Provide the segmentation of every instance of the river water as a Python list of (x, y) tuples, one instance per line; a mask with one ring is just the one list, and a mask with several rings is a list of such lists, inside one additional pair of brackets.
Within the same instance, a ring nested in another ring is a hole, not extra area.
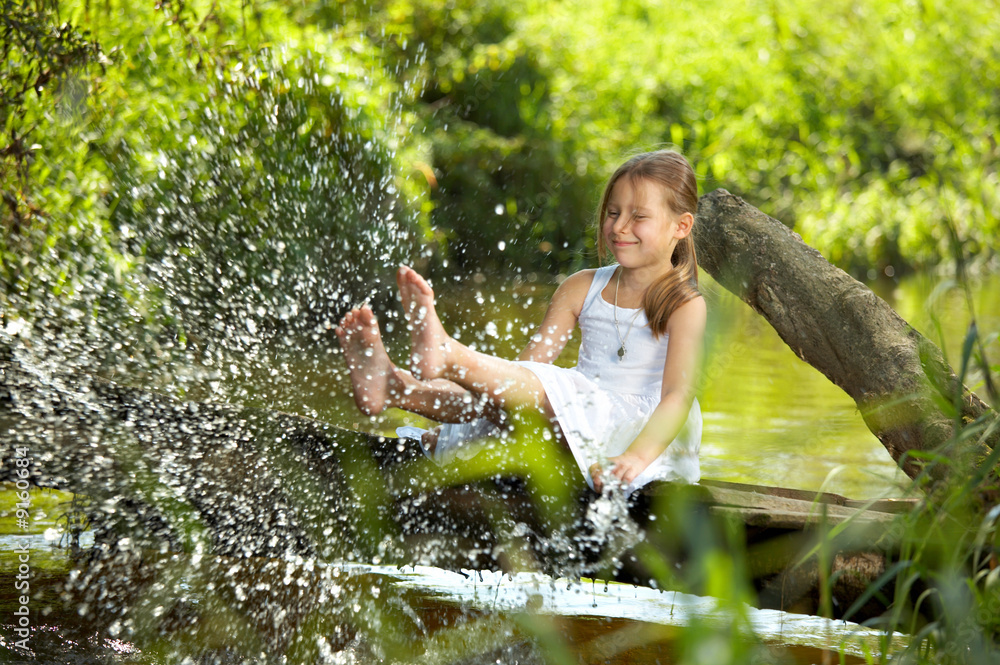
[[(602, 581), (555, 579), (534, 573), (505, 574), (479, 571), (450, 572), (435, 568), (330, 563), (310, 565), (261, 559), (228, 560), (223, 558), (145, 554), (147, 568), (184, 570), (171, 589), (146, 590), (150, 595), (129, 599), (147, 615), (158, 617), (180, 596), (190, 612), (202, 612), (200, 621), (168, 629), (144, 627), (141, 620), (128, 638), (121, 634), (120, 622), (100, 623), (74, 604), (64, 605), (63, 583), (75, 565), (66, 551), (48, 548), (44, 536), (36, 536), (31, 544), (33, 624), (26, 653), (12, 648), (18, 640), (10, 620), (18, 606), (16, 596), (0, 593), (0, 651), (12, 662), (67, 663), (262, 663), (266, 662), (345, 663), (423, 662), (528, 665), (558, 662), (595, 662), (620, 664), (684, 662), (864, 663), (865, 654), (899, 651), (905, 644), (905, 635), (888, 636), (857, 624), (792, 613), (732, 606), (713, 598)], [(245, 615), (227, 615), (227, 603), (244, 610), (239, 601), (217, 598), (217, 592), (235, 579), (251, 579), (257, 591), (281, 597), (281, 586), (309, 585), (297, 601), (328, 620), (316, 626), (303, 619), (297, 605), (286, 598), (281, 617), (262, 611), (267, 620), (247, 628)], [(10, 553), (21, 539), (0, 535), (0, 571), (12, 580), (16, 566)], [(290, 660), (266, 655), (272, 651), (291, 653)], [(127, 575), (135, 570), (106, 570), (104, 574)]]
[[(351, 638), (326, 643), (312, 662), (351, 663), (400, 662), (401, 635), (411, 635), (422, 662), (482, 662), (515, 663), (595, 661), (629, 663), (754, 661), (759, 656), (777, 662), (864, 662), (864, 653), (879, 653), (888, 643), (878, 633), (853, 624), (743, 607), (736, 610), (747, 640), (727, 640), (734, 609), (710, 598), (587, 580), (554, 580), (531, 572), (512, 576), (480, 572), (300, 561), (289, 563), (283, 579), (329, 592), (318, 606), (331, 612), (369, 613), (368, 619), (351, 622)], [(834, 492), (856, 499), (904, 495), (907, 483), (878, 441), (868, 432), (850, 398), (787, 349), (765, 321), (706, 277), (702, 284), (712, 312), (701, 399), (705, 422), (702, 452), (702, 477)], [(80, 611), (55, 601), (73, 564), (65, 551), (51, 548), (59, 532), (58, 506), (38, 513), (31, 557), (36, 591), (53, 612), (36, 617), (32, 637), (38, 662), (183, 662), (189, 650), (170, 644), (171, 639), (201, 643), (204, 635), (145, 636), (146, 652), (112, 632), (96, 632)], [(399, 423), (424, 424), (412, 415), (392, 411), (370, 420), (354, 410), (333, 331), (267, 350), (263, 380), (244, 386), (247, 403), (299, 413), (350, 428), (390, 434)], [(503, 281), (477, 275), (465, 280), (439, 279), (435, 282), (444, 321), (464, 341), (500, 355), (513, 356), (532, 332), (554, 287), (547, 279)], [(872, 285), (914, 326), (942, 346), (955, 366), (970, 318), (965, 293), (938, 279), (914, 277)], [(188, 558), (175, 565), (200, 572), (177, 581), (193, 606), (211, 607), (214, 586), (238, 569), (260, 580), (267, 561), (211, 562), (222, 573), (203, 572), (201, 557)], [(990, 276), (973, 284), (971, 299), (990, 359), (1000, 358), (996, 333), (1000, 328), (1000, 277)], [(3, 639), (0, 649), (14, 656), (10, 620), (18, 600), (11, 581), (17, 568), (15, 536), (2, 536), (0, 608)], [(404, 358), (406, 342), (397, 318), (385, 311), (381, 318), (392, 357)], [(213, 644), (208, 662), (264, 662), (235, 647)], [(218, 629), (215, 640), (253, 641), (228, 627)], [(573, 363), (575, 339), (559, 363)], [(267, 368), (281, 370), (282, 381), (269, 381)], [(396, 616), (393, 630), (386, 630), (386, 615)], [(971, 374), (967, 383), (976, 391), (979, 380)], [(692, 643), (707, 651), (693, 658)], [(897, 648), (905, 641), (898, 636), (889, 641)], [(15, 533), (7, 511), (6, 531)], [(731, 650), (746, 647), (745, 659)], [(346, 596), (331, 590), (354, 589)], [(5, 491), (4, 508), (13, 501)]]

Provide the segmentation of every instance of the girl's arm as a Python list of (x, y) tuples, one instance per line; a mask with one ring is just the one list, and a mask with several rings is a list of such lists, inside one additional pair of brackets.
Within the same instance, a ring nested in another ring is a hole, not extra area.
[[(627, 486), (659, 456), (676, 437), (686, 422), (697, 389), (697, 376), (701, 361), (706, 323), (706, 305), (703, 297), (697, 297), (676, 309), (668, 321), (667, 332), (669, 336), (668, 349), (663, 377), (661, 400), (652, 413), (647, 423), (636, 438), (622, 454), (609, 460), (613, 464), (612, 474)], [(600, 481), (594, 473), (595, 487), (600, 491)]]
[(545, 363), (552, 363), (560, 355), (576, 325), (595, 272), (594, 270), (583, 270), (567, 278), (556, 290), (541, 324), (517, 359)]

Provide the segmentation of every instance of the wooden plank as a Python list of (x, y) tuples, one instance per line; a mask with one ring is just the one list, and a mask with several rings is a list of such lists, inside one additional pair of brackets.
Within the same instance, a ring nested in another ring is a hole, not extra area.
[(891, 520), (891, 514), (874, 511), (862, 511), (856, 508), (788, 498), (752, 492), (713, 487), (707, 489), (715, 505), (747, 510), (786, 515), (801, 515), (802, 523), (815, 524), (824, 520), (831, 524), (837, 524), (862, 514), (880, 515)]
[[(882, 500), (872, 501), (852, 500), (836, 494), (804, 490), (720, 481), (707, 479), (694, 486), (703, 499), (716, 513), (736, 516), (749, 526), (791, 529), (801, 529), (821, 524), (836, 525), (852, 519), (864, 523), (885, 523), (892, 520), (896, 514), (912, 509), (916, 504), (916, 499)], [(652, 489), (651, 494), (667, 497), (678, 488), (666, 484)]]
[(837, 494), (807, 490), (750, 484), (708, 479), (702, 479), (698, 484), (705, 487), (736, 490), (750, 492), (806, 501), (817, 501), (829, 504), (845, 505), (851, 500)]
[(918, 505), (919, 499), (913, 498), (859, 499), (850, 499), (838, 494), (808, 490), (740, 483), (710, 479), (702, 479), (698, 485), (710, 488), (723, 488), (765, 494), (799, 500), (837, 505), (860, 509), (897, 514), (911, 511)]
[(860, 524), (881, 523), (889, 523), (894, 518), (891, 514), (872, 511), (852, 511), (847, 514), (829, 514), (824, 517), (821, 512), (811, 513), (791, 510), (780, 510), (751, 507), (717, 505), (709, 508), (710, 512), (714, 514), (734, 516), (748, 526), (798, 530), (822, 524), (833, 526), (840, 524), (852, 518)]

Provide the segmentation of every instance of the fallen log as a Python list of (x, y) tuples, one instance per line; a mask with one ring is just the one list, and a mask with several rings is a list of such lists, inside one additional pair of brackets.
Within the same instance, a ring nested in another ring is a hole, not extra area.
[[(799, 357), (816, 368), (854, 399), (864, 420), (900, 467), (913, 479), (927, 468), (931, 477), (940, 481), (953, 470), (964, 477), (988, 458), (1000, 437), (1000, 429), (994, 426), (983, 439), (958, 437), (957, 427), (977, 423), (984, 432), (997, 418), (996, 412), (962, 384), (937, 347), (907, 323), (889, 305), (861, 283), (833, 265), (786, 226), (721, 188), (702, 198), (694, 231), (698, 263), (717, 281), (761, 314)], [(936, 454), (955, 459), (954, 465), (925, 463)]]

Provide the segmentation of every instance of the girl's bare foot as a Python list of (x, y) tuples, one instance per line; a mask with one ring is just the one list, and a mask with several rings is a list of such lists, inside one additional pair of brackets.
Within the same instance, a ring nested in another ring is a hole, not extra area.
[(345, 355), (347, 367), (349, 371), (356, 405), (366, 415), (377, 415), (393, 404), (402, 389), (402, 383), (397, 375), (398, 369), (391, 361), (386, 351), (372, 310), (367, 305), (346, 314), (335, 331)]
[(446, 333), (436, 313), (434, 306), (434, 295), (430, 286), (422, 276), (407, 266), (401, 266), (397, 274), (397, 282), (404, 311), (408, 320), (411, 334), (411, 370), (416, 377), (425, 380), (435, 379), (444, 376), (453, 341)]

